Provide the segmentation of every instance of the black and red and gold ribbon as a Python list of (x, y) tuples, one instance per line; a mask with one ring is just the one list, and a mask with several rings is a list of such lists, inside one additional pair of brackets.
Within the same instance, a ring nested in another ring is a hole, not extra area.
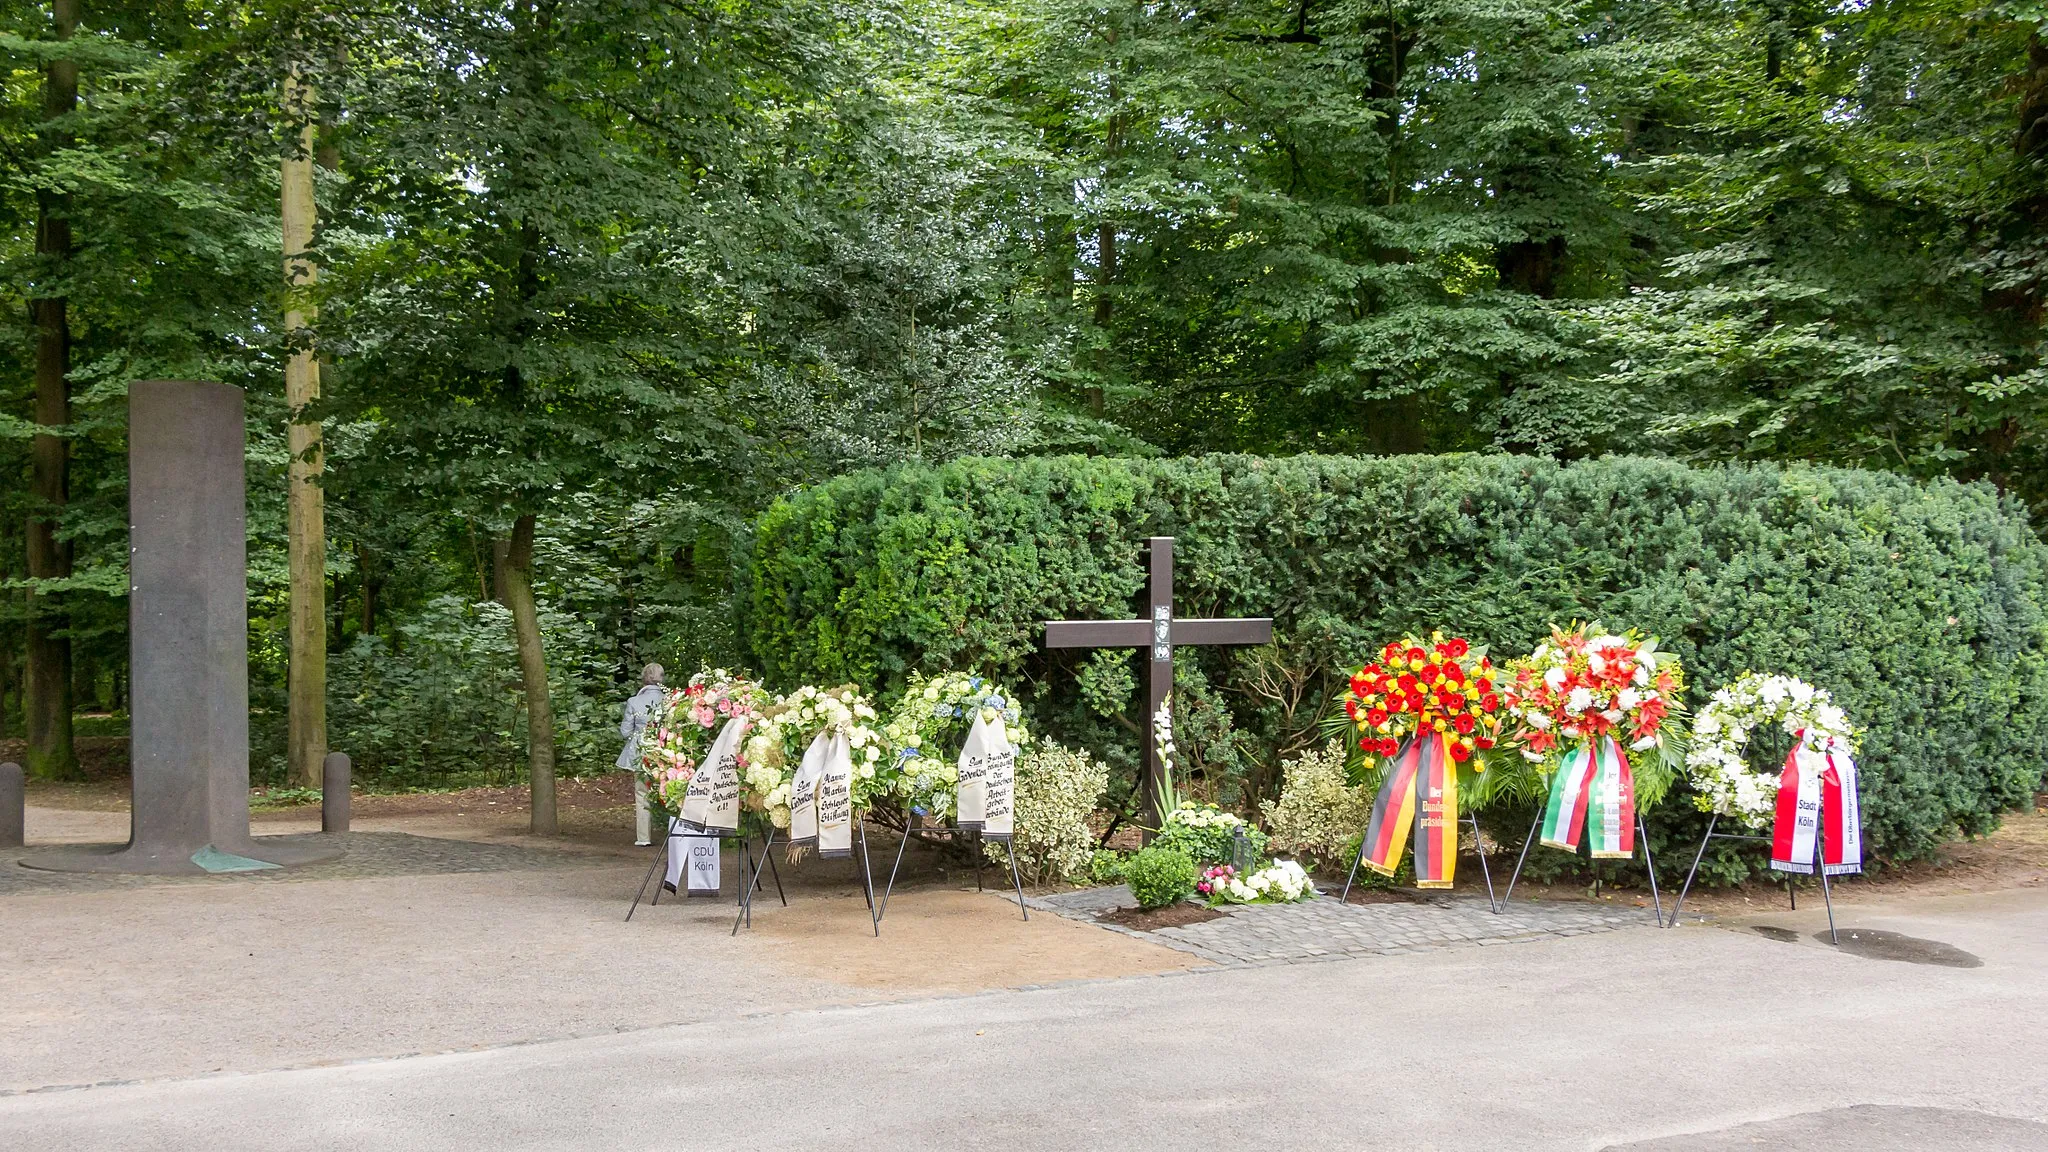
[(1444, 734), (1431, 733), (1411, 738), (1391, 759), (1373, 808), (1361, 851), (1361, 862), (1379, 874), (1391, 876), (1397, 868), (1412, 825), (1415, 842), (1414, 874), (1419, 888), (1452, 888), (1457, 850), (1457, 767)]

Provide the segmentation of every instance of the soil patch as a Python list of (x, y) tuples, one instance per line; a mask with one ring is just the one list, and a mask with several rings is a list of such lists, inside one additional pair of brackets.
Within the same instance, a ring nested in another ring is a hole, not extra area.
[(1201, 905), (1182, 902), (1157, 909), (1117, 908), (1098, 914), (1098, 921), (1136, 930), (1147, 931), (1190, 925), (1220, 918), (1229, 913)]
[[(741, 929), (740, 945), (754, 944), (787, 973), (856, 988), (925, 992), (966, 992), (1202, 968), (1209, 962), (1169, 948), (1034, 909), (1028, 923), (1019, 914), (1014, 898), (999, 892), (927, 888), (895, 891), (877, 937), (858, 886), (841, 881), (836, 890), (791, 891), (787, 908), (774, 899), (772, 888), (755, 902), (754, 930)], [(721, 936), (731, 923), (732, 905), (722, 902), (710, 936)], [(667, 903), (651, 910), (650, 925), (661, 925), (672, 914)]]

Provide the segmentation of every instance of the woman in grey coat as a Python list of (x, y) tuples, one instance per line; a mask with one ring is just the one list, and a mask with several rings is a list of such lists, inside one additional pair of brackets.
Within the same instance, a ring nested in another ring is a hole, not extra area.
[(652, 844), (646, 779), (639, 772), (641, 737), (653, 717), (662, 706), (666, 695), (664, 687), (665, 670), (657, 663), (649, 663), (642, 670), (642, 687), (624, 702), (620, 731), (624, 746), (615, 763), (617, 769), (633, 772), (635, 801), (635, 845), (644, 846)]

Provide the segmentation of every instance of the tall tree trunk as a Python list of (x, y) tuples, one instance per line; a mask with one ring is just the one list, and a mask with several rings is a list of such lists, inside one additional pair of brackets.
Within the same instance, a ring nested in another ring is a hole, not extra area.
[[(62, 600), (30, 591), (25, 647), (24, 719), (28, 746), (28, 773), (39, 778), (71, 777), (77, 770), (73, 740), (71, 647)], [(27, 569), (31, 579), (55, 579), (71, 575), (71, 545), (57, 538), (58, 523), (68, 499), (68, 439), (47, 430), (33, 437), (31, 485), (35, 506), (27, 522)], [(58, 429), (70, 424), (68, 376), (71, 340), (66, 297), (40, 294), (29, 303), (34, 337), (34, 420), (43, 429)], [(74, 243), (63, 196), (45, 189), (38, 193), (37, 249), (42, 277), (61, 277)], [(47, 123), (68, 116), (77, 108), (78, 66), (73, 60), (51, 60), (44, 68), (44, 116)], [(70, 40), (79, 22), (79, 0), (53, 0), (55, 39)], [(53, 150), (70, 145), (69, 132), (51, 127), (46, 134), (47, 147)]]
[(285, 373), (288, 420), (288, 557), (289, 579), (288, 774), (293, 785), (319, 788), (328, 744), (326, 717), (326, 661), (327, 655), (324, 502), (321, 480), (324, 464), (320, 423), (304, 414), (320, 395), (319, 366), (312, 345), (313, 304), (308, 297), (317, 279), (317, 266), (310, 256), (316, 224), (313, 172), (315, 121), (312, 90), (294, 64), (284, 83), (285, 116), (300, 125), (295, 146), (281, 161), (283, 254), (287, 294), (284, 328), (291, 350)]
[(1045, 246), (1044, 281), (1048, 302), (1055, 315), (1061, 318), (1072, 307), (1075, 287), (1074, 249), (1075, 241), (1074, 223), (1070, 215), (1060, 214), (1047, 216), (1044, 223)]
[(528, 717), (528, 743), (531, 802), (531, 832), (537, 835), (555, 835), (558, 829), (555, 787), (555, 735), (544, 653), (532, 583), (532, 558), (536, 516), (528, 514), (517, 517), (511, 538), (496, 550), (500, 595), (512, 614)]
[(370, 568), (371, 558), (366, 545), (359, 539), (355, 548), (361, 595), (360, 614), (360, 634), (365, 636), (374, 635), (376, 618), (375, 607), (375, 587)]

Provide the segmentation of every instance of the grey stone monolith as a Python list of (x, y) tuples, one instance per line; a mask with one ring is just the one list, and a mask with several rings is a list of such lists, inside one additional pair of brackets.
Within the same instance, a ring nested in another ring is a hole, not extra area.
[(75, 870), (160, 873), (251, 871), (332, 856), (340, 849), (271, 837), (259, 842), (250, 835), (246, 588), (244, 399), (240, 389), (213, 382), (139, 381), (129, 391), (130, 635), (132, 826), (130, 843), (116, 851), (43, 852), (25, 861), (33, 866)]
[(22, 847), (25, 843), (25, 775), (22, 766), (12, 762), (0, 763), (0, 849)]
[(322, 832), (327, 833), (343, 833), (348, 832), (351, 816), (352, 763), (349, 756), (340, 752), (331, 752), (323, 759), (322, 790)]

